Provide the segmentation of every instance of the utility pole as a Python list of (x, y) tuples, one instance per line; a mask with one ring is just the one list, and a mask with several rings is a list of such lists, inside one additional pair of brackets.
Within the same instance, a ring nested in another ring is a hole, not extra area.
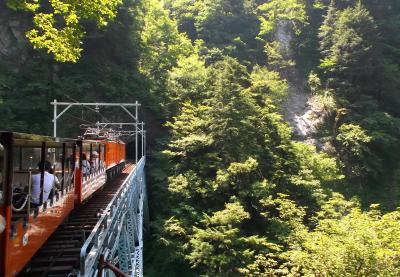
[(135, 164), (137, 164), (138, 160), (138, 105), (137, 107), (138, 101), (135, 102), (136, 106), (136, 110), (135, 108), (136, 113), (135, 116), (136, 122), (135, 143)]
[(55, 98), (53, 104), (54, 105), (53, 120), (53, 137), (56, 138), (57, 136), (57, 101)]

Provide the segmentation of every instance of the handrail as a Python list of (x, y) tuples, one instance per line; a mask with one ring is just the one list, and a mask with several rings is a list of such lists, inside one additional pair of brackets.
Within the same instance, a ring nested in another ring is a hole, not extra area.
[(85, 176), (82, 177), (83, 181), (84, 182), (85, 182), (94, 178), (100, 175), (105, 173), (106, 171), (107, 170), (103, 167), (99, 169), (90, 173), (89, 175)]
[[(87, 276), (88, 274), (87, 269), (93, 269), (99, 255), (101, 254), (102, 248), (106, 238), (106, 235), (111, 227), (112, 224), (116, 224), (114, 220), (118, 210), (122, 210), (121, 209), (124, 204), (127, 204), (122, 201), (123, 196), (129, 192), (129, 188), (131, 189), (135, 189), (126, 185), (129, 184), (133, 181), (132, 178), (136, 177), (137, 173), (142, 171), (145, 163), (145, 157), (142, 157), (137, 164), (134, 170), (130, 173), (116, 193), (104, 211), (105, 211), (100, 218), (82, 247), (80, 253), (80, 276)], [(90, 251), (88, 252), (89, 245), (91, 245)], [(96, 250), (93, 254), (92, 250)], [(135, 191), (130, 191), (133, 193)]]

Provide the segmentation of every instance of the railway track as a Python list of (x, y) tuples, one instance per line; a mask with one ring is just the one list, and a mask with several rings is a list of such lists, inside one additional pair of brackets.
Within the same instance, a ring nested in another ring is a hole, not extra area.
[(70, 277), (79, 275), (79, 256), (81, 248), (84, 243), (108, 205), (129, 174), (135, 168), (134, 164), (127, 164), (123, 171), (109, 182), (107, 182), (103, 188), (95, 193), (89, 200), (80, 207), (72, 212), (66, 221), (62, 223), (59, 227), (33, 257), (24, 269), (18, 276), (25, 277), (42, 277), (46, 276), (53, 277)]

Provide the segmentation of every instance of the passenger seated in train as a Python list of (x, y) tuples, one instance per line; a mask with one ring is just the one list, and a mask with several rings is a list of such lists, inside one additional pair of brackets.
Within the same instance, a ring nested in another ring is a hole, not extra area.
[(91, 157), (91, 162), (92, 172), (96, 172), (101, 169), (103, 165), (101, 160), (99, 159), (99, 155), (97, 151), (93, 151)]
[(91, 167), (90, 163), (87, 159), (87, 157), (85, 153), (83, 153), (82, 156), (83, 157), (82, 160), (82, 173), (84, 177), (89, 176), (91, 171)]
[(32, 175), (31, 199), (31, 201), (32, 207), (36, 207), (40, 205), (40, 196), (41, 188), (40, 190), (41, 173), (44, 169), (43, 191), (43, 203), (47, 201), (51, 191), (52, 191), (53, 187), (58, 186), (59, 182), (56, 176), (50, 173), (49, 171), (51, 170), (51, 166), (50, 162), (46, 161), (45, 161), (43, 165), (40, 161), (38, 167), (40, 172)]

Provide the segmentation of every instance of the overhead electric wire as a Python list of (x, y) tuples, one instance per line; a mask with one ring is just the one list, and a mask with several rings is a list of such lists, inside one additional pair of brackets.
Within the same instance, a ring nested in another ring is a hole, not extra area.
[(83, 121), (90, 124), (96, 124), (93, 122), (89, 121), (82, 118), (80, 118), (76, 116), (74, 116), (70, 114), (66, 113), (65, 115), (78, 120)]
[[(106, 122), (107, 123), (111, 123), (112, 121), (110, 120), (101, 113), (100, 113), (98, 109), (94, 109), (90, 107), (85, 105), (80, 105), (83, 107), (100, 115), (101, 116), (101, 120)], [(68, 114), (68, 116), (90, 124), (94, 126), (97, 124), (83, 119), (83, 114), (81, 119), (75, 116)], [(64, 96), (70, 100), (74, 102), (79, 104), (80, 102), (75, 99), (66, 93), (63, 93)], [(116, 130), (114, 130), (114, 132), (119, 132)], [(128, 130), (122, 130), (125, 131), (130, 131)]]
[[(85, 105), (81, 105), (84, 107), (98, 114), (102, 117), (102, 120), (104, 120), (109, 123), (112, 121), (107, 118), (101, 113), (97, 110)], [(72, 101), (76, 103), (78, 103), (80, 102), (68, 95), (69, 94), (64, 93), (65, 96)]]

